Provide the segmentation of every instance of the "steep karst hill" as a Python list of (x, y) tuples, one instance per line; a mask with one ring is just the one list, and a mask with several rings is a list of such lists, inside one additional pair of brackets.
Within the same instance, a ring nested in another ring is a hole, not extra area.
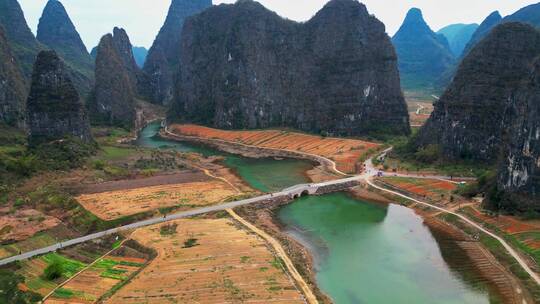
[(114, 35), (110, 34), (103, 36), (97, 48), (95, 75), (95, 87), (89, 102), (90, 113), (93, 121), (99, 124), (115, 125), (129, 128), (133, 128), (136, 118), (135, 104), (137, 77), (134, 73), (136, 67), (131, 50), (131, 46), (124, 30), (115, 28)]
[(540, 212), (540, 123), (540, 84), (539, 80), (540, 32), (533, 27), (523, 23), (508, 22), (497, 26), (464, 58), (453, 81), (442, 97), (435, 105), (435, 110), (414, 141), (418, 149), (428, 149), (441, 152), (440, 157), (452, 161), (471, 160), (487, 164), (497, 169), (498, 173), (497, 182), (489, 183), (487, 203), (497, 209), (504, 209), (508, 211)]
[(153, 44), (148, 53), (147, 59), (144, 65), (144, 71), (148, 76), (150, 80), (151, 99), (155, 102), (161, 104), (167, 104), (171, 101), (173, 94), (174, 76), (177, 71), (180, 60), (180, 43), (181, 35), (185, 20), (189, 17), (198, 13), (213, 5), (211, 0), (172, 0), (167, 17)]
[(438, 79), (449, 69), (453, 66), (455, 59), (447, 39), (442, 35), (433, 32), (424, 19), (421, 10), (414, 8), (408, 12), (402, 25), (392, 39), (397, 52), (402, 85), (405, 90), (430, 90), (434, 88)]
[(490, 33), (491, 30), (497, 25), (501, 23), (510, 22), (520, 22), (529, 24), (537, 28), (540, 28), (540, 3), (536, 3), (522, 8), (514, 13), (503, 18), (501, 16), (499, 12), (495, 12), (488, 16), (475, 33), (473, 37), (467, 46), (464, 54), (465, 54)]
[(501, 160), (497, 166), (497, 181), (488, 192), (487, 205), (494, 209), (514, 213), (536, 214), (540, 213), (540, 61), (538, 56), (530, 70), (529, 74), (509, 102), (506, 110), (504, 122), (505, 133), (503, 138), (504, 142), (501, 153)]
[(310, 132), (339, 135), (364, 135), (375, 132), (406, 134), (410, 132), (406, 105), (400, 87), (396, 54), (383, 24), (369, 13), (365, 6), (354, 0), (332, 0), (307, 23), (298, 23), (284, 19), (254, 1), (244, 0), (231, 5), (221, 5), (210, 8), (186, 21), (182, 38), (180, 56), (180, 66), (174, 100), (169, 116), (173, 121), (190, 122), (219, 128), (232, 129), (282, 127), (290, 127)]
[(470, 50), (481, 40), (488, 35), (490, 31), (502, 21), (502, 17), (498, 11), (495, 11), (490, 14), (480, 25), (476, 30), (467, 44), (463, 52), (463, 56), (467, 55)]
[(27, 82), (31, 79), (33, 65), (39, 51), (45, 48), (36, 40), (36, 39), (28, 26), (20, 5), (17, 0), (0, 0), (0, 23), (3, 27), (8, 41), (19, 64)]
[(82, 95), (86, 95), (91, 89), (93, 85), (94, 71), (93, 61), (63, 5), (57, 0), (49, 0), (40, 19), (37, 32), (37, 38), (39, 42), (56, 51), (71, 68), (71, 78)]
[(85, 108), (74, 85), (69, 76), (62, 60), (58, 57), (54, 51), (44, 51), (40, 52), (34, 65), (31, 88), (27, 103), (27, 121), (29, 132), (29, 144), (35, 145), (72, 136), (84, 142), (88, 143), (93, 141), (90, 130), (89, 122)]
[(529, 67), (533, 61), (540, 53), (540, 33), (531, 26), (519, 23), (507, 23), (497, 27), (477, 46), (466, 57), (461, 64), (453, 81), (439, 101), (435, 103), (435, 109), (425, 126), (420, 131), (417, 138), (417, 145), (424, 146), (435, 144), (440, 145), (444, 156), (451, 159), (469, 158), (489, 162), (493, 162), (497, 160), (502, 143), (504, 115), (508, 100), (512, 97), (521, 81), (528, 73)]
[(509, 131), (508, 144), (503, 147), (503, 160), (499, 166), (497, 189), (499, 191), (491, 195), (490, 202), (494, 207), (510, 210), (527, 211), (533, 210), (539, 213), (540, 209), (540, 60), (537, 59), (528, 78), (516, 94), (509, 107), (506, 127)]
[(24, 111), (27, 91), (26, 93), (25, 81), (12, 49), (8, 43), (6, 35), (2, 26), (0, 24), (0, 123), (3, 123), (12, 126), (22, 127), (24, 120)]

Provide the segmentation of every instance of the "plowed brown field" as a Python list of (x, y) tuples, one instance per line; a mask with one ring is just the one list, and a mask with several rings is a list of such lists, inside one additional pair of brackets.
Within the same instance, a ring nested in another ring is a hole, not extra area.
[(59, 219), (46, 215), (34, 209), (25, 209), (27, 210), (18, 211), (13, 214), (6, 214), (0, 213), (0, 241), (5, 241), (9, 240), (14, 241), (24, 240), (32, 236), (38, 232), (52, 228), (61, 223)]
[(303, 298), (283, 269), (280, 262), (272, 254), (263, 240), (237, 227), (231, 219), (190, 219), (174, 221), (178, 225), (176, 234), (161, 235), (159, 225), (138, 229), (132, 234), (133, 238), (145, 246), (154, 248), (159, 255), (139, 274), (128, 284), (116, 293), (107, 303), (241, 303), (245, 302), (264, 303), (304, 303)]
[(379, 146), (378, 144), (354, 139), (330, 138), (291, 132), (275, 130), (243, 131), (230, 131), (214, 129), (206, 127), (194, 125), (171, 125), (170, 130), (178, 134), (193, 136), (209, 139), (218, 139), (266, 148), (280, 149), (301, 152), (322, 156), (335, 161), (338, 169), (347, 173), (354, 173), (356, 169), (356, 165), (359, 161), (360, 157), (370, 150)]
[(110, 191), (100, 193), (84, 194), (77, 197), (77, 200), (88, 210), (104, 220), (110, 220), (125, 216), (166, 207), (173, 207), (175, 206), (188, 208), (204, 206), (218, 203), (227, 198), (236, 194), (236, 191), (229, 185), (221, 181), (208, 181), (204, 182), (187, 183), (144, 187), (133, 189)]

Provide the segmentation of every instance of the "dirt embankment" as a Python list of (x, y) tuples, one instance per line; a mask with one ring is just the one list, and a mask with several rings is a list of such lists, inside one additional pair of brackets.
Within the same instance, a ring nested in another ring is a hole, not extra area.
[(314, 270), (313, 259), (309, 251), (297, 241), (284, 232), (284, 229), (276, 217), (277, 210), (281, 207), (290, 203), (290, 200), (286, 199), (280, 201), (275, 201), (271, 204), (255, 204), (242, 207), (237, 209), (236, 212), (245, 219), (252, 223), (258, 228), (266, 232), (280, 243), (300, 274), (305, 280), (321, 304), (329, 304), (333, 303), (331, 299), (319, 289), (316, 280), (316, 274)]
[(276, 149), (309, 154), (329, 159), (335, 162), (338, 170), (348, 173), (356, 173), (362, 164), (361, 157), (372, 152), (372, 150), (381, 146), (375, 143), (356, 139), (324, 137), (315, 135), (281, 130), (261, 130), (235, 131), (221, 130), (195, 125), (180, 125), (176, 124), (170, 126), (171, 131), (176, 134), (208, 139), (213, 139), (270, 149)]

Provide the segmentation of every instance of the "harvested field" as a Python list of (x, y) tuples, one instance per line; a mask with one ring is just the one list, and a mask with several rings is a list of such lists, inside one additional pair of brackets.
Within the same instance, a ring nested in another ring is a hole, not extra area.
[(347, 173), (354, 173), (361, 157), (379, 146), (378, 144), (354, 139), (332, 138), (328, 138), (312, 135), (276, 130), (254, 131), (228, 131), (215, 129), (194, 125), (172, 125), (171, 130), (179, 134), (210, 139), (218, 139), (266, 148), (280, 149), (307, 153), (322, 156), (335, 161), (338, 169)]
[(46, 231), (42, 231), (35, 234), (31, 237), (15, 243), (0, 246), (0, 258), (4, 258), (15, 255), (25, 252), (35, 250), (41, 248), (46, 247), (55, 243), (59, 240), (63, 240), (72, 238), (77, 235), (65, 225), (62, 223)]
[(228, 197), (236, 194), (236, 191), (229, 185), (220, 181), (209, 181), (205, 182), (200, 182), (155, 186), (124, 190), (110, 191), (99, 193), (79, 195), (77, 199), (83, 207), (102, 219), (106, 220), (110, 220), (143, 212), (169, 207), (187, 207), (187, 208), (204, 206), (214, 204), (222, 201)]
[(113, 181), (96, 184), (91, 184), (85, 185), (80, 188), (80, 192), (87, 194), (121, 190), (132, 189), (162, 185), (178, 184), (192, 182), (202, 182), (210, 180), (212, 179), (202, 172), (190, 171), (180, 172), (180, 173), (160, 175), (146, 178), (131, 179), (127, 180)]
[(526, 223), (525, 221), (519, 220), (511, 216), (500, 215), (498, 216), (490, 216), (485, 214), (481, 212), (475, 208), (465, 208), (465, 212), (480, 220), (494, 226), (508, 234), (517, 234), (527, 232), (535, 231), (540, 233), (540, 229), (539, 225)]
[(451, 183), (451, 182), (433, 179), (419, 179), (404, 177), (387, 177), (380, 179), (383, 181), (395, 187), (416, 195), (423, 196), (427, 197), (435, 201), (441, 201), (444, 197), (448, 198), (455, 189), (457, 189), (457, 184)]
[(140, 269), (146, 263), (145, 259), (126, 257), (108, 256), (95, 264), (88, 269), (84, 271), (74, 279), (66, 284), (45, 301), (46, 304), (93, 303), (103, 295), (120, 283), (126, 280), (131, 275)]
[(44, 214), (34, 209), (19, 210), (13, 214), (1, 214), (0, 219), (0, 242), (9, 241), (17, 241), (24, 240), (32, 236), (41, 231), (47, 230), (56, 226), (61, 223), (58, 219)]
[(237, 303), (241, 302), (274, 303), (304, 303), (302, 295), (295, 287), (283, 269), (280, 260), (275, 258), (261, 239), (239, 228), (229, 219), (190, 219), (174, 221), (176, 231), (171, 234), (170, 229), (164, 229), (159, 225), (138, 229), (132, 234), (133, 238), (145, 246), (153, 248), (158, 252), (158, 256), (134, 279), (115, 294), (107, 303)]

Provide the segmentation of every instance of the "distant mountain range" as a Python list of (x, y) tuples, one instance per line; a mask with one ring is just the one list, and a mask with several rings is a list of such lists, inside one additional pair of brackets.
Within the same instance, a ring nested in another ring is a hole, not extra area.
[(446, 71), (454, 65), (455, 61), (455, 57), (445, 36), (434, 32), (431, 29), (424, 19), (420, 9), (412, 8), (408, 13), (401, 27), (392, 39), (394, 45), (398, 56), (399, 67), (402, 87), (406, 90), (434, 90), (436, 86), (436, 80), (440, 78)]
[(455, 57), (460, 57), (467, 44), (470, 40), (472, 36), (477, 29), (479, 25), (477, 24), (453, 24), (440, 29), (437, 33), (445, 36), (449, 43), (451, 49)]

